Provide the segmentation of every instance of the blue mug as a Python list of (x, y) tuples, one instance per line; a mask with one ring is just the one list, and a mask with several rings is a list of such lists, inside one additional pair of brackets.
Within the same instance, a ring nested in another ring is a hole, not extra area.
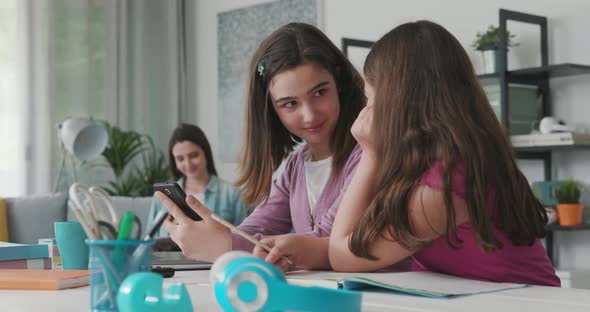
[(80, 223), (76, 221), (68, 221), (64, 222), (55, 222), (54, 224), (55, 236), (62, 261), (62, 267), (66, 270), (88, 270), (89, 255), (89, 251), (88, 247), (85, 243), (87, 236)]

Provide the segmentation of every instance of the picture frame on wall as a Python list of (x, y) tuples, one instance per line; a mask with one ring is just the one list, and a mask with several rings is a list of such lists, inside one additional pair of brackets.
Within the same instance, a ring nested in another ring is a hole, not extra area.
[(363, 75), (363, 68), (365, 60), (371, 48), (374, 43), (373, 41), (362, 40), (349, 38), (342, 38), (341, 43), (341, 47), (344, 54), (351, 62), (356, 69)]

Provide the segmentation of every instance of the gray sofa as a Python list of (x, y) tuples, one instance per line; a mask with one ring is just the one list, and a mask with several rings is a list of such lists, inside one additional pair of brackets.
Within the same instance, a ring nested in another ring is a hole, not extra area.
[[(49, 238), (54, 237), (54, 231), (53, 226), (54, 222), (69, 220), (76, 220), (70, 209), (67, 209), (67, 203), (68, 197), (67, 193), (56, 193), (48, 195), (27, 196), (12, 198), (7, 198), (7, 218), (9, 230), (9, 238), (11, 242), (28, 244), (37, 243), (39, 238)], [(120, 216), (127, 210), (133, 210), (142, 222), (142, 226), (145, 230), (146, 225), (152, 198), (150, 197), (115, 197), (111, 198), (114, 206)]]

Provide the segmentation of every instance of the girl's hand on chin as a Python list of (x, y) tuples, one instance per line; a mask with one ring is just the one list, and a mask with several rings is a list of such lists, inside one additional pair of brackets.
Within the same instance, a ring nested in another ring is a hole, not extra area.
[(374, 140), (372, 132), (373, 114), (373, 109), (369, 106), (365, 106), (356, 119), (351, 128), (351, 132), (354, 137), (357, 141), (361, 147), (364, 153), (374, 153)]

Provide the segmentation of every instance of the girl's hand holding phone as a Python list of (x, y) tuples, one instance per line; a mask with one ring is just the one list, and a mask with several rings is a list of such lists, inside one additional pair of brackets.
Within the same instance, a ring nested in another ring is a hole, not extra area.
[(218, 257), (224, 253), (231, 250), (231, 240), (230, 231), (224, 226), (210, 217), (212, 212), (195, 198), (194, 196), (190, 195), (186, 198), (186, 202), (190, 208), (202, 217), (203, 221), (195, 221), (190, 218), (167, 196), (161, 192), (156, 192), (156, 195), (168, 210), (170, 214), (164, 222), (163, 226), (165, 230), (169, 232), (172, 239), (181, 249), (184, 255), (193, 259), (213, 262)]

